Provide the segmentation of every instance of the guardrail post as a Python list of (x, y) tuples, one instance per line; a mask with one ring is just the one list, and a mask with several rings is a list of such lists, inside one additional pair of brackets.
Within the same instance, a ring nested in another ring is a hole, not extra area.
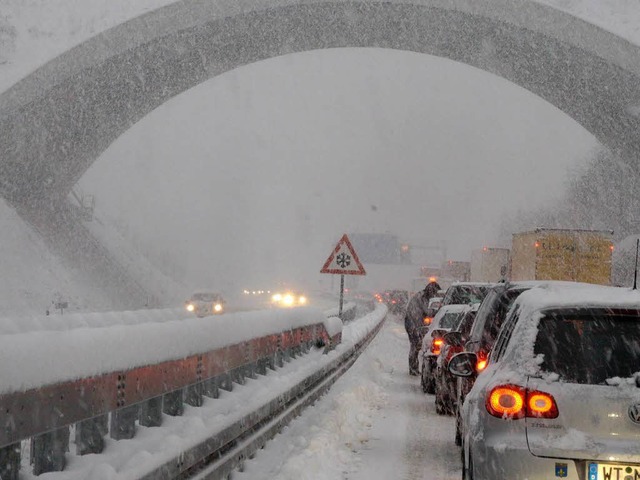
[(282, 350), (278, 348), (278, 350), (275, 354), (275, 366), (281, 368), (284, 366), (284, 354)]
[(256, 379), (257, 378), (256, 373), (256, 364), (257, 363), (253, 362), (246, 365), (245, 364), (244, 371), (244, 375), (248, 378), (252, 379)]
[(110, 433), (110, 437), (116, 440), (125, 439), (132, 439), (135, 435), (135, 422), (138, 417), (138, 405), (133, 405), (126, 407), (111, 412)]
[(66, 464), (65, 453), (69, 448), (69, 435), (70, 437), (69, 427), (64, 427), (50, 432), (45, 433), (32, 438), (31, 443), (31, 463), (33, 463), (33, 471), (34, 475), (39, 475), (43, 473), (63, 470)]
[(193, 385), (190, 385), (186, 387), (185, 402), (187, 404), (195, 407), (199, 407), (203, 405), (203, 400), (202, 396), (203, 388), (203, 384), (200, 382)]
[(203, 394), (211, 398), (219, 398), (219, 386), (217, 377), (213, 377), (208, 379), (203, 382), (204, 389), (203, 390)]
[(21, 463), (21, 443), (16, 443), (0, 448), (0, 479), (5, 480), (18, 480), (19, 476), (19, 471)]
[(243, 367), (238, 367), (234, 369), (233, 369), (231, 373), (233, 381), (241, 385), (245, 385), (245, 368)]
[(163, 412), (168, 415), (173, 416), (180, 416), (184, 413), (183, 396), (183, 390), (182, 389), (167, 393), (163, 397)]
[(220, 376), (220, 381), (219, 386), (224, 390), (229, 391), (229, 392), (233, 390), (233, 381), (232, 377), (230, 373), (226, 373)]
[(75, 428), (75, 433), (76, 455), (83, 455), (93, 453), (101, 453), (104, 449), (105, 442), (103, 436), (105, 434), (103, 424), (106, 416), (101, 416), (77, 422)]
[(162, 410), (163, 400), (162, 396), (157, 396), (159, 397), (152, 398), (142, 403), (140, 407), (139, 418), (139, 424), (148, 427), (154, 427), (161, 426), (162, 422)]
[(266, 375), (267, 373), (267, 368), (268, 360), (264, 358), (262, 358), (258, 360), (257, 359), (256, 372), (261, 375)]

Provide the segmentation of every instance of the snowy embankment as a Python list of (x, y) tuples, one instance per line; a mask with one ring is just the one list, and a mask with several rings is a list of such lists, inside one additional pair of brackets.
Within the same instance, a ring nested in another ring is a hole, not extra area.
[[(60, 480), (115, 480), (136, 479), (174, 458), (180, 452), (191, 448), (265, 404), (269, 400), (277, 397), (301, 382), (314, 372), (324, 367), (349, 350), (366, 335), (372, 332), (385, 318), (387, 309), (380, 304), (376, 310), (344, 327), (342, 344), (327, 354), (323, 354), (321, 349), (315, 349), (310, 353), (292, 361), (265, 376), (259, 376), (255, 379), (247, 378), (244, 385), (234, 384), (233, 392), (221, 391), (218, 399), (205, 398), (203, 407), (185, 406), (184, 415), (177, 417), (164, 417), (162, 427), (137, 427), (135, 439), (117, 441), (107, 438), (104, 454), (78, 456), (67, 454), (67, 468), (62, 472), (46, 474), (46, 478)], [(31, 475), (28, 458), (28, 442), (23, 442), (23, 450), (21, 478), (30, 479), (42, 478)]]
[(69, 315), (57, 317), (31, 317), (22, 322), (17, 319), (2, 319), (0, 325), (0, 393), (24, 390), (50, 384), (179, 359), (294, 328), (323, 323), (331, 336), (337, 334), (341, 325), (339, 319), (327, 317), (323, 310), (311, 307), (299, 308), (235, 313), (199, 318), (187, 315), (183, 310), (159, 310)]

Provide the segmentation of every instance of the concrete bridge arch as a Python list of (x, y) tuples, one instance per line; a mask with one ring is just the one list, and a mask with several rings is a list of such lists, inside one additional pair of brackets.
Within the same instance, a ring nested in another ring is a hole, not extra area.
[(286, 54), (326, 48), (371, 47), (405, 50), (448, 58), (494, 73), (540, 96), (576, 120), (604, 144), (635, 165), (640, 156), (640, 48), (600, 28), (532, 0), (393, 0), (384, 2), (368, 0), (269, 0), (262, 2), (231, 0), (183, 0), (146, 14), (100, 34), (56, 58), (0, 95), (0, 194), (23, 212), (53, 208), (66, 198), (74, 184), (109, 145), (144, 116), (174, 96), (217, 75), (246, 64)]

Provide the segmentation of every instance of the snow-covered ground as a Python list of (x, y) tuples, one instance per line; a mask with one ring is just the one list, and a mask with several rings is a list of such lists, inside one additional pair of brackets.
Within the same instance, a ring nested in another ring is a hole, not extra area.
[(44, 319), (47, 308), (55, 313), (53, 302), (67, 302), (71, 311), (85, 310), (84, 306), (91, 305), (94, 310), (103, 310), (112, 303), (106, 296), (89, 288), (74, 277), (60, 259), (51, 253), (37, 232), (30, 226), (26, 224), (4, 200), (0, 199), (0, 273), (0, 317), (15, 315), (20, 316), (40, 316)]
[(329, 393), (295, 420), (251, 460), (246, 462), (244, 471), (233, 476), (239, 480), (334, 480), (338, 479), (361, 480), (415, 479), (430, 480), (451, 480), (460, 478), (459, 450), (454, 444), (454, 423), (452, 418), (439, 416), (435, 413), (434, 396), (422, 394), (418, 377), (409, 377), (407, 364), (408, 340), (399, 318), (389, 315), (381, 331), (348, 372), (336, 382)]

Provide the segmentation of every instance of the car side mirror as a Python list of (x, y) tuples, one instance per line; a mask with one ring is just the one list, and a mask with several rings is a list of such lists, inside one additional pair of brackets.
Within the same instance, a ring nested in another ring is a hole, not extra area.
[(455, 332), (450, 332), (444, 335), (443, 339), (445, 343), (449, 345), (458, 347), (462, 347), (463, 345), (462, 333), (458, 331), (453, 331)]
[(453, 375), (459, 377), (470, 377), (476, 374), (476, 367), (477, 357), (475, 353), (469, 352), (462, 352), (452, 357), (448, 365), (449, 372)]

